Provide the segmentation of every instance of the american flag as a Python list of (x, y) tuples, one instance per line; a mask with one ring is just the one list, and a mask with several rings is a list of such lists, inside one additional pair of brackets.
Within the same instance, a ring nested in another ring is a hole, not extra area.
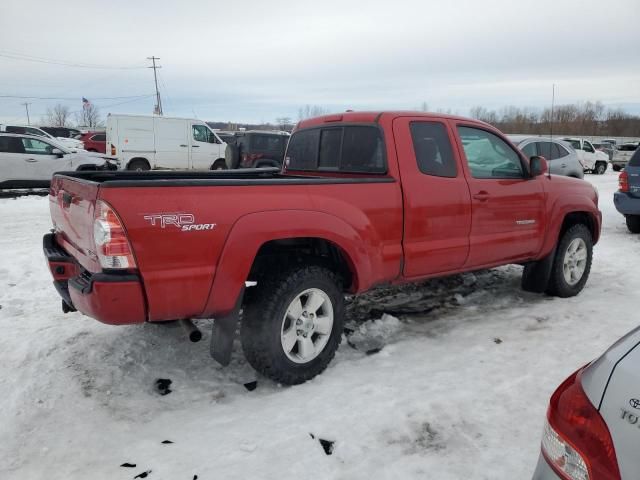
[(84, 97), (82, 97), (82, 104), (84, 109), (89, 108), (91, 104), (91, 102), (87, 99)]

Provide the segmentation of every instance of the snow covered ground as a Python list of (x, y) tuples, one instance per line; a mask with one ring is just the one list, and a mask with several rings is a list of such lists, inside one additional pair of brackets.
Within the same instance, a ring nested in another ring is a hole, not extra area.
[[(208, 357), (208, 321), (200, 323), (207, 335), (200, 344), (190, 344), (181, 329), (150, 325), (119, 327), (107, 326), (76, 313), (64, 315), (41, 252), (41, 237), (50, 227), (47, 198), (0, 199), (0, 215), (4, 225), (0, 240), (0, 479), (131, 479), (145, 471), (149, 480), (270, 479), (394, 479), (398, 478), (461, 479), (525, 479), (531, 476), (538, 455), (540, 435), (549, 395), (567, 375), (600, 353), (617, 338), (637, 325), (640, 237), (629, 234), (612, 201), (618, 175), (586, 176), (599, 188), (604, 219), (602, 241), (596, 248), (591, 277), (582, 295), (571, 299), (556, 299), (522, 292), (519, 288), (521, 268), (514, 266), (396, 289), (381, 290), (354, 300), (349, 309), (352, 345), (385, 344), (379, 353), (367, 355), (344, 342), (326, 373), (298, 387), (281, 387), (256, 375), (237, 350), (230, 367), (222, 368)], [(171, 393), (162, 397), (153, 386), (157, 378), (171, 378)], [(318, 439), (334, 441), (332, 456), (326, 455)], [(242, 384), (258, 379), (257, 389), (249, 392)], [(136, 468), (120, 467), (126, 461)]]

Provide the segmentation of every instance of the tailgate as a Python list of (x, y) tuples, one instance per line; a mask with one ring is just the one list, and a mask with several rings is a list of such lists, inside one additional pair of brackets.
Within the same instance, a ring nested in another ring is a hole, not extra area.
[(83, 267), (92, 272), (97, 272), (101, 271), (95, 251), (93, 239), (93, 230), (94, 210), (99, 188), (98, 183), (82, 179), (73, 178), (62, 175), (55, 175), (52, 179), (49, 198), (51, 215), (55, 232), (56, 242), (77, 260)]

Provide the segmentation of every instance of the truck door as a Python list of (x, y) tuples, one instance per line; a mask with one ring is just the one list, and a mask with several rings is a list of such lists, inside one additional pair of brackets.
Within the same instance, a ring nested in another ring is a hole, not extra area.
[(190, 140), (191, 152), (191, 168), (196, 169), (201, 169), (205, 170), (210, 169), (216, 160), (220, 158), (224, 158), (224, 153), (220, 154), (220, 146), (221, 142), (217, 139), (216, 135), (206, 125), (198, 123), (191, 123), (191, 130)]
[(541, 248), (544, 235), (544, 193), (540, 178), (530, 178), (523, 162), (521, 155), (497, 134), (474, 125), (470, 126), (458, 123), (458, 149), (466, 160), (464, 167), (471, 195), (472, 211), (472, 225), (470, 237), (470, 252), (465, 267), (483, 267), (507, 263), (511, 260), (521, 260), (535, 256)]
[(189, 122), (184, 119), (158, 118), (154, 118), (155, 142), (155, 167), (167, 169), (189, 169), (189, 142), (187, 130), (189, 126)]
[(446, 122), (437, 119), (427, 120), (423, 117), (401, 117), (394, 120), (393, 129), (402, 179), (404, 207), (404, 230), (403, 247), (405, 260), (402, 274), (406, 277), (420, 277), (461, 268), (465, 263), (469, 250), (469, 236), (471, 225), (471, 210), (469, 190), (461, 168), (459, 157), (453, 147), (453, 138)]

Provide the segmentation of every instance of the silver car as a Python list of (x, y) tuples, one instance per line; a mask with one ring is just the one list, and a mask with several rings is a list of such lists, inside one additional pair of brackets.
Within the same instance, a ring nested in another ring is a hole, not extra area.
[(584, 176), (584, 169), (580, 162), (576, 153), (570, 144), (561, 140), (542, 137), (518, 135), (508, 135), (508, 137), (527, 157), (542, 156), (548, 161), (551, 174), (568, 176), (582, 179)]
[(618, 341), (602, 356), (570, 376), (552, 395), (543, 434), (541, 453), (533, 480), (585, 480), (604, 479), (635, 480), (640, 478), (640, 457), (638, 447), (640, 443), (640, 345), (640, 328), (637, 328)]

